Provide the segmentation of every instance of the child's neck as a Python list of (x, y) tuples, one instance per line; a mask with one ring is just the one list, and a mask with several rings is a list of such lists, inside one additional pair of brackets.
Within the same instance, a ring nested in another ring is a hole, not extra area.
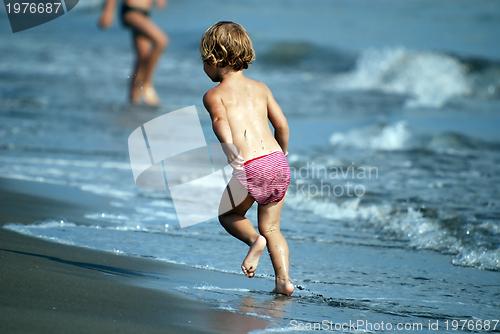
[(227, 81), (238, 80), (244, 78), (243, 71), (241, 70), (237, 71), (231, 68), (222, 68), (220, 74), (220, 78), (221, 78), (220, 82)]

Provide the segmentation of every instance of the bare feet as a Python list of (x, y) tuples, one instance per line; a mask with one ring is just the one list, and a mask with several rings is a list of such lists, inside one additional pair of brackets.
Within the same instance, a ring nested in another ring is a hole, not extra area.
[(288, 278), (276, 277), (276, 286), (272, 293), (275, 293), (287, 295), (291, 295), (294, 291), (294, 286), (290, 278)]
[(158, 96), (155, 90), (152, 86), (144, 86), (142, 97), (145, 103), (152, 106), (156, 106), (158, 105), (160, 101)]
[(137, 84), (135, 84), (131, 92), (131, 102), (136, 105), (140, 103), (141, 99), (148, 105), (153, 106), (157, 106), (160, 102), (159, 98), (155, 90), (152, 86), (144, 86)]
[(266, 239), (261, 235), (259, 235), (255, 242), (250, 248), (245, 259), (242, 264), (241, 267), (245, 275), (249, 278), (254, 277), (257, 266), (261, 255), (267, 244)]

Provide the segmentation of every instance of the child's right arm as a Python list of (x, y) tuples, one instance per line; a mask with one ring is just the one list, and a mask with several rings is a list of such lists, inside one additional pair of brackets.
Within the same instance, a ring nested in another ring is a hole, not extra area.
[(220, 97), (212, 90), (206, 93), (203, 98), (203, 102), (205, 107), (209, 113), (212, 120), (212, 125), (214, 133), (222, 145), (222, 148), (227, 157), (229, 163), (234, 169), (238, 170), (242, 169), (244, 161), (243, 157), (239, 153), (237, 148), (233, 143), (232, 134), (227, 117), (226, 109)]
[(106, 28), (110, 27), (112, 23), (114, 18), (114, 14), (117, 0), (107, 0), (103, 11), (99, 20), (98, 23), (102, 28)]
[(286, 157), (288, 153), (287, 149), (289, 138), (289, 129), (287, 121), (279, 105), (274, 98), (270, 90), (268, 88), (268, 99), (267, 103), (268, 113), (268, 117), (275, 130), (275, 138), (282, 150)]

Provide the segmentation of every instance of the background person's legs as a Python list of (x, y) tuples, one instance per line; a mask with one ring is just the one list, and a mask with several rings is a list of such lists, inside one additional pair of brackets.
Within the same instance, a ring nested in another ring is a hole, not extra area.
[(139, 102), (141, 96), (147, 104), (158, 105), (159, 99), (153, 85), (153, 72), (161, 54), (168, 44), (168, 38), (166, 34), (144, 14), (138, 12), (130, 11), (125, 14), (123, 18), (124, 22), (133, 30), (134, 40), (134, 44), (136, 52), (136, 63), (134, 67), (134, 71), (131, 80), (130, 100), (135, 104)]

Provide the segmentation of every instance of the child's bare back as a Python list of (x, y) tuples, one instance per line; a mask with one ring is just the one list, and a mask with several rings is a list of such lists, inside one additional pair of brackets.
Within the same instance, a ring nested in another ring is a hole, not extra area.
[[(275, 287), (274, 292), (289, 295), (293, 293), (294, 287), (289, 276), (289, 252), (287, 243), (280, 231), (280, 219), (285, 193), (290, 180), (290, 170), (286, 160), (289, 132), (287, 121), (280, 107), (265, 84), (246, 78), (241, 71), (247, 68), (254, 57), (254, 53), (250, 38), (241, 26), (232, 22), (219, 22), (207, 30), (201, 40), (200, 49), (204, 63), (204, 71), (211, 80), (220, 84), (206, 93), (203, 99), (204, 104), (211, 116), (213, 129), (217, 137), (222, 144), (229, 162), (234, 168), (233, 176), (222, 197), (219, 209), (219, 222), (232, 235), (247, 244), (250, 248), (241, 267), (247, 277), (253, 277), (261, 255), (267, 245), (275, 273)], [(256, 200), (258, 204), (258, 224), (259, 234), (245, 215)], [(274, 136), (267, 120), (270, 121), (275, 131)], [(244, 194), (236, 200), (234, 193)]]
[(212, 109), (219, 105), (220, 110), (225, 109), (227, 119), (231, 132), (233, 142), (241, 151), (241, 155), (245, 161), (270, 153), (283, 150), (276, 140), (269, 126), (268, 119), (270, 119), (273, 126), (277, 127), (286, 125), (286, 121), (281, 110), (275, 101), (268, 87), (264, 84), (244, 77), (242, 71), (234, 73), (228, 73), (224, 79), (218, 86), (207, 92), (204, 99), (205, 103), (209, 103)]

